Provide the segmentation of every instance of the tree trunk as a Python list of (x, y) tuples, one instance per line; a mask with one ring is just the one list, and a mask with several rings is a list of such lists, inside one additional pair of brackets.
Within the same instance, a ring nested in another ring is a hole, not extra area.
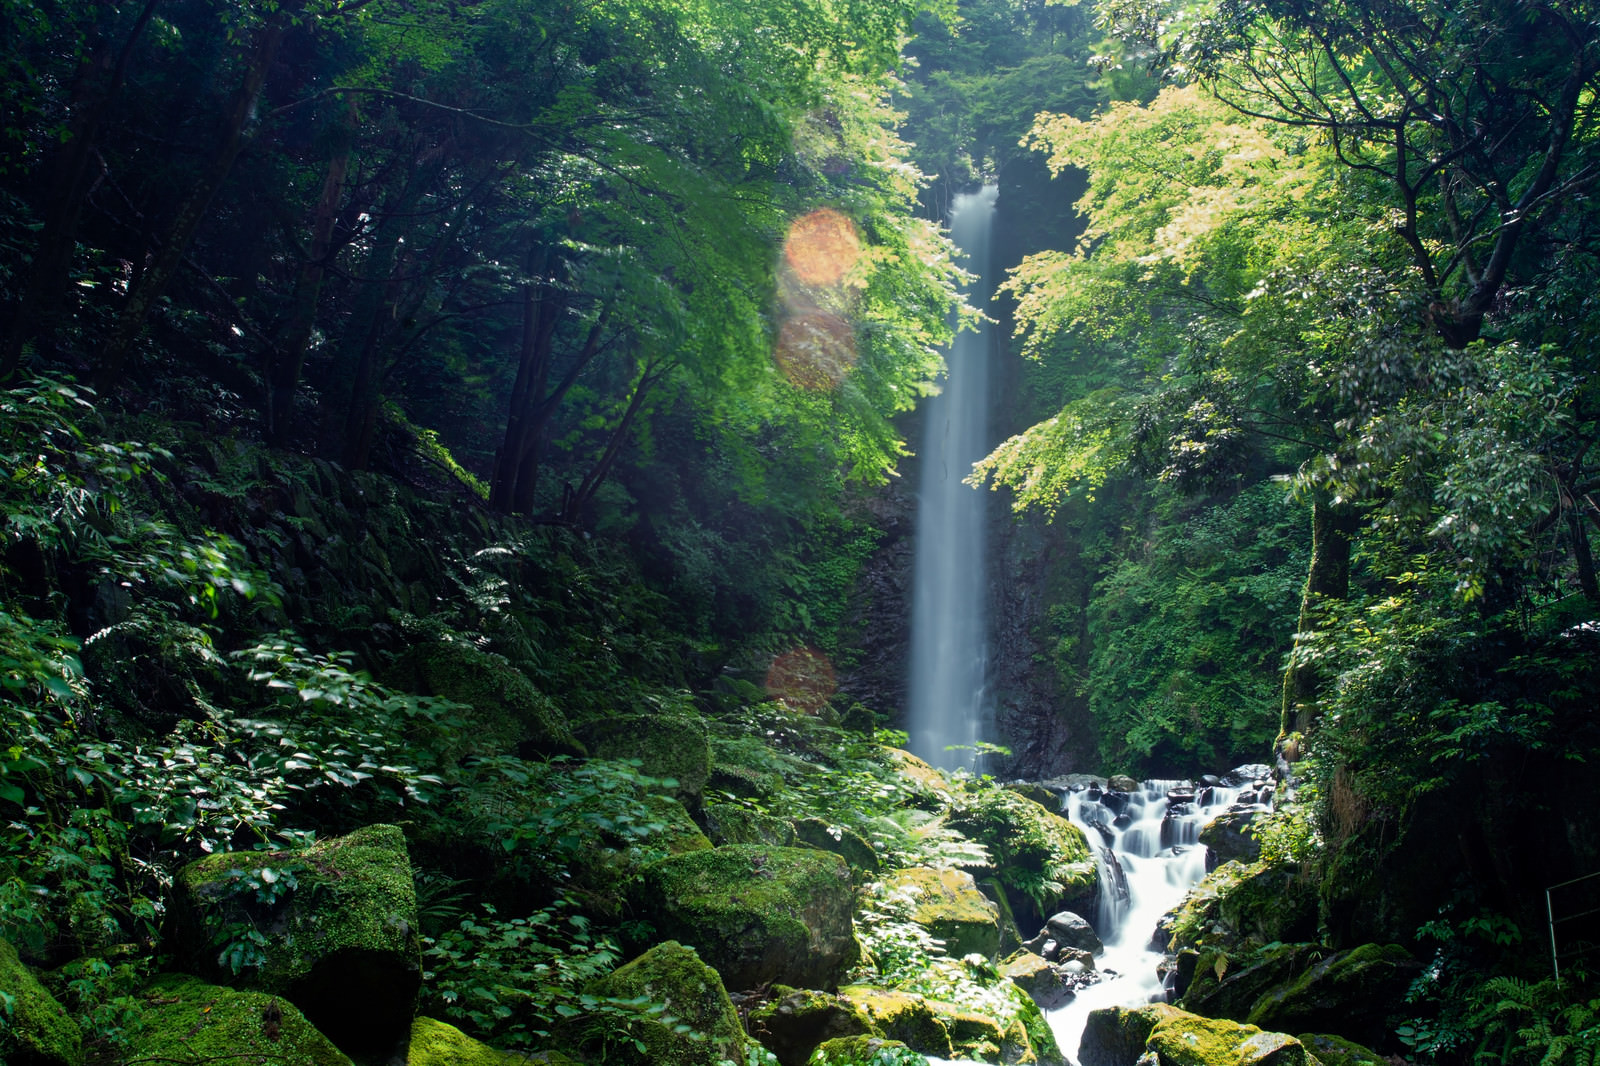
[(211, 203), (245, 144), (244, 131), (249, 121), (296, 4), (285, 4), (259, 29), (242, 78), (210, 162), (182, 202), (169, 227), (167, 235), (156, 255), (150, 260), (129, 293), (112, 334), (104, 346), (95, 382), (103, 392), (119, 380), (127, 353), (143, 329), (149, 313), (169, 285)]
[(267, 391), (264, 410), (266, 439), (272, 444), (281, 444), (292, 434), (294, 419), (293, 404), (314, 324), (322, 285), (332, 251), (333, 235), (346, 181), (357, 119), (355, 97), (350, 97), (340, 141), (331, 158), (313, 215), (311, 240), (307, 256), (298, 273), (288, 315), (278, 332), (273, 347), (267, 351)]
[(20, 364), (23, 350), (27, 342), (50, 328), (66, 285), (74, 256), (78, 226), (90, 185), (91, 163), (100, 130), (121, 87), (134, 48), (151, 19), (159, 0), (148, 0), (114, 58), (109, 47), (102, 46), (86, 64), (70, 112), (67, 137), (57, 153), (50, 170), (51, 197), (21, 299), (0, 348), (0, 381), (9, 379)]
[(645, 369), (618, 424), (613, 430), (601, 455), (589, 470), (578, 488), (564, 494), (559, 521), (569, 525), (578, 525), (583, 511), (592, 501), (612, 468), (649, 392), (666, 374), (671, 367), (652, 364)]
[[(1325, 620), (1324, 603), (1329, 602), (1347, 599), (1352, 542), (1359, 525), (1359, 515), (1347, 506), (1336, 506), (1319, 499), (1313, 503), (1311, 560), (1303, 592), (1295, 641), (1296, 651), (1306, 638), (1321, 628)], [(1313, 664), (1301, 661), (1292, 653), (1284, 677), (1278, 754), (1287, 762), (1294, 762), (1300, 753), (1296, 742), (1284, 742), (1294, 734), (1305, 734), (1312, 728), (1316, 714), (1316, 704), (1326, 680), (1321, 671)]]

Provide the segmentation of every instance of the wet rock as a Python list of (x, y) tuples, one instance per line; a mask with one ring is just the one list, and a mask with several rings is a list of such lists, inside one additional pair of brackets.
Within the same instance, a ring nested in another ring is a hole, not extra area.
[(1046, 929), (1062, 948), (1083, 950), (1095, 955), (1102, 953), (1104, 949), (1102, 942), (1089, 922), (1076, 913), (1064, 910), (1053, 915), (1047, 920)]
[(1222, 780), (1219, 776), (1211, 774), (1205, 774), (1200, 777), (1199, 784), (1207, 788), (1214, 788), (1222, 784)]
[(1247, 764), (1242, 766), (1235, 768), (1221, 778), (1221, 784), (1230, 788), (1239, 788), (1260, 782), (1270, 782), (1272, 774), (1271, 768), (1265, 764)]
[(1029, 995), (1041, 1009), (1052, 1010), (1073, 999), (1073, 991), (1060, 971), (1042, 956), (1025, 949), (1014, 954), (1002, 962), (999, 968), (1001, 973)]
[(1109, 778), (1108, 784), (1110, 789), (1115, 792), (1128, 793), (1138, 791), (1139, 783), (1127, 775), (1114, 775)]
[(1162, 1020), (1182, 1013), (1167, 1004), (1156, 1004), (1138, 1008), (1116, 1007), (1094, 1010), (1088, 1016), (1078, 1050), (1079, 1066), (1133, 1066), (1144, 1052), (1151, 1033)]
[(1208, 848), (1207, 863), (1208, 871), (1225, 862), (1236, 860), (1252, 864), (1260, 858), (1260, 843), (1245, 830), (1255, 819), (1258, 812), (1251, 810), (1230, 810), (1212, 819), (1201, 828), (1198, 841)]

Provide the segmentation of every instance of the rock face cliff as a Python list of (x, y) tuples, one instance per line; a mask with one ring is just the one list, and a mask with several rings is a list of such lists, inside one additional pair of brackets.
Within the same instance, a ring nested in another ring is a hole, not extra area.
[[(1055, 595), (1080, 586), (1076, 545), (1037, 515), (1014, 516), (1005, 493), (987, 493), (987, 609), (990, 634), (987, 687), (997, 734), (989, 739), (1013, 750), (1012, 760), (992, 769), (1004, 775), (1043, 776), (1085, 768), (1094, 761), (1097, 742), (1083, 702), (1064, 689), (1051, 662), (1043, 625)], [(917, 528), (918, 458), (903, 462), (899, 479), (862, 497), (859, 506), (882, 535), (857, 584), (852, 610), (857, 656), (841, 670), (841, 690), (902, 725), (906, 717), (912, 584)], [(1082, 188), (1073, 174), (1051, 181), (1042, 164), (1027, 160), (1012, 164), (1000, 178), (992, 270), (997, 279), (1026, 255), (1046, 247), (1071, 248), (1081, 227), (1071, 208)], [(1024, 380), (1024, 365), (1011, 340), (1010, 305), (1002, 300), (988, 310), (1001, 324), (991, 331), (991, 424), (995, 443), (1029, 426), (1044, 398), (1030, 396)], [(921, 409), (899, 423), (903, 436), (914, 445), (923, 436)]]

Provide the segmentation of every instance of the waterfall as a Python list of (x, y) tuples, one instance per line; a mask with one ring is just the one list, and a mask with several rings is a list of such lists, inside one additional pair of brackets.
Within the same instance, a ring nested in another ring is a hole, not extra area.
[[(942, 392), (928, 401), (922, 448), (912, 606), (908, 731), (910, 751), (939, 767), (975, 766), (975, 744), (984, 737), (987, 634), (985, 618), (986, 574), (984, 511), (987, 496), (964, 484), (973, 463), (988, 453), (988, 334), (984, 328), (959, 333), (946, 353), (948, 372)], [(978, 276), (967, 291), (969, 302), (982, 309), (990, 300), (990, 238), (998, 187), (992, 185), (954, 199), (950, 221), (951, 237), (965, 254), (967, 268)]]
[(1135, 792), (1115, 792), (1095, 786), (1068, 792), (1064, 807), (1068, 818), (1081, 827), (1096, 853), (1102, 879), (1095, 924), (1106, 950), (1095, 962), (1103, 980), (1079, 990), (1071, 1002), (1047, 1014), (1058, 1041), (1073, 1063), (1089, 1012), (1109, 1006), (1136, 1006), (1167, 999), (1158, 970), (1164, 956), (1151, 945), (1160, 918), (1180, 903), (1187, 892), (1206, 872), (1206, 848), (1198, 843), (1199, 831), (1207, 821), (1240, 801), (1257, 810), (1271, 794), (1262, 779), (1270, 772), (1266, 766), (1239, 767), (1219, 783), (1196, 790), (1189, 782), (1144, 781)]

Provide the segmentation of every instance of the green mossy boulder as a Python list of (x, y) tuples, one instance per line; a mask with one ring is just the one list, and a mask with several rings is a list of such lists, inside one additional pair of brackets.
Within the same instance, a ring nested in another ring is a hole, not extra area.
[(676, 796), (691, 812), (699, 809), (713, 763), (704, 721), (685, 715), (650, 715), (634, 714), (602, 719), (585, 723), (577, 732), (594, 757), (641, 761), (641, 772), (652, 777), (676, 780)]
[(868, 879), (875, 878), (880, 871), (881, 863), (876, 852), (864, 836), (846, 826), (835, 825), (819, 818), (808, 818), (795, 821), (793, 825), (796, 843), (837, 854), (844, 858), (852, 870), (857, 871)]
[(985, 1062), (999, 1062), (1007, 1028), (1002, 1023), (987, 1015), (948, 1004), (940, 1005), (939, 1014), (948, 1031), (953, 1049), (958, 1057)]
[(77, 1024), (20, 960), (14, 946), (0, 939), (0, 994), (10, 999), (11, 1011), (7, 1024), (0, 1025), (0, 1062), (15, 1066), (75, 1066), (82, 1062), (82, 1034)]
[(1062, 804), (1060, 795), (1051, 789), (1037, 782), (1021, 781), (1013, 781), (1002, 784), (1003, 788), (1029, 799), (1050, 810), (1059, 810)]
[[(422, 978), (416, 895), (404, 839), (398, 826), (373, 825), (300, 851), (239, 852), (210, 855), (183, 868), (175, 879), (174, 911), (177, 954), (198, 972), (216, 981), (285, 996), (340, 1047), (355, 1057), (381, 1056), (404, 1040), (409, 1028)], [(257, 957), (234, 956), (239, 972), (225, 959), (247, 930), (265, 934), (267, 943), (251, 948)]]
[(733, 990), (749, 990), (774, 982), (798, 987), (831, 989), (860, 956), (852, 920), (854, 895), (848, 866), (839, 856), (811, 849), (735, 845), (668, 857), (646, 868), (639, 910), (660, 936), (693, 946)]
[(942, 774), (929, 763), (902, 749), (885, 747), (882, 752), (899, 774), (914, 786), (916, 797), (915, 807), (931, 810), (940, 810), (948, 806), (955, 798), (955, 792)]
[(1331, 1034), (1299, 1034), (1298, 1038), (1323, 1066), (1388, 1066), (1390, 1060), (1362, 1045)]
[(394, 671), (393, 682), (420, 694), (436, 696), (464, 705), (462, 728), (453, 733), (454, 748), (441, 754), (451, 762), (468, 755), (533, 754), (584, 754), (561, 710), (505, 658), (486, 652), (459, 638), (418, 643), (408, 649)]
[(809, 1062), (814, 1066), (855, 1066), (876, 1062), (879, 1055), (885, 1051), (908, 1048), (904, 1042), (876, 1036), (862, 1036), (839, 1037), (825, 1042), (815, 1050)]
[(1208, 848), (1208, 865), (1213, 867), (1224, 862), (1235, 861), (1254, 863), (1260, 858), (1261, 848), (1259, 841), (1246, 830), (1257, 816), (1257, 811), (1227, 811), (1213, 818), (1202, 827), (1198, 835), (1199, 842)]
[(1312, 966), (1292, 982), (1263, 993), (1246, 1020), (1253, 1024), (1278, 1030), (1330, 1032), (1369, 1044), (1385, 1037), (1387, 1016), (1404, 997), (1420, 966), (1405, 949), (1397, 945), (1368, 944), (1330, 956)]
[(1048, 1010), (1064, 1004), (1071, 996), (1071, 992), (1058, 971), (1043, 957), (1025, 949), (1017, 951), (1002, 961), (999, 967), (1000, 973), (1028, 995), (1038, 1006)]
[(839, 995), (867, 1014), (880, 1035), (898, 1041), (923, 1054), (949, 1059), (954, 1053), (948, 1028), (939, 1018), (933, 1005), (920, 994), (861, 985), (852, 985), (840, 989)]
[(1092, 853), (1081, 830), (1062, 816), (1021, 795), (999, 788), (987, 788), (963, 796), (952, 810), (950, 826), (986, 846), (993, 862), (992, 874), (999, 879), (1020, 928), (1034, 930), (1043, 924), (1046, 916), (1068, 908), (1092, 906), (1098, 879)]
[(1133, 1066), (1144, 1052), (1150, 1035), (1160, 1022), (1183, 1013), (1168, 1004), (1155, 1004), (1137, 1008), (1113, 1007), (1094, 1010), (1087, 1017), (1077, 1053), (1079, 1066)]
[(1261, 996), (1271, 989), (1292, 983), (1328, 954), (1327, 948), (1314, 944), (1288, 944), (1269, 948), (1253, 954), (1230, 955), (1217, 949), (1207, 949), (1199, 953), (1192, 978), (1177, 1005), (1188, 1011), (1210, 1017), (1246, 1021)]
[(1227, 1020), (1206, 1018), (1184, 1012), (1176, 1012), (1159, 1022), (1152, 1031), (1146, 1046), (1147, 1052), (1154, 1053), (1160, 1066), (1318, 1066), (1317, 1061), (1295, 1037)]
[(882, 882), (891, 895), (909, 895), (914, 904), (909, 919), (945, 943), (945, 954), (958, 959), (974, 953), (991, 960), (998, 954), (1000, 942), (999, 909), (980, 890), (971, 874), (961, 870), (918, 867), (893, 871)]
[(979, 889), (999, 908), (1000, 938), (1000, 954), (1008, 954), (1022, 948), (1023, 938), (1006, 894), (1005, 887), (996, 876), (977, 880)]
[[(742, 1064), (747, 1040), (736, 1010), (720, 977), (694, 950), (669, 939), (588, 987), (589, 994), (623, 1000), (644, 997), (666, 1009), (658, 1015), (643, 1011), (625, 1022), (607, 1019), (607, 1032), (585, 1032), (577, 1028), (566, 1035), (581, 1048), (594, 1048), (606, 1062), (635, 1066), (703, 1066), (726, 1058)], [(684, 1024), (690, 1031), (679, 1031)]]
[(1021, 1066), (1026, 1063), (1036, 1063), (1040, 1066), (1067, 1066), (1067, 1058), (1057, 1042), (1052, 1028), (1043, 1011), (1024, 989), (1011, 981), (1002, 985), (1013, 1004), (1014, 1012), (1007, 1026), (1002, 1044), (1001, 1061), (1011, 1066)]
[(750, 1012), (745, 1025), (749, 1034), (774, 1054), (782, 1066), (804, 1066), (816, 1048), (827, 1041), (850, 1036), (874, 1035), (875, 1030), (871, 1019), (859, 1006), (840, 996), (812, 990), (774, 990), (774, 997)]
[(697, 851), (711, 850), (713, 844), (681, 803), (668, 796), (656, 794), (650, 794), (644, 797), (644, 803), (663, 828), (648, 838), (647, 843), (653, 846), (664, 847), (668, 853), (674, 855)]
[(1317, 930), (1316, 887), (1293, 870), (1264, 863), (1246, 864), (1231, 860), (1213, 870), (1189, 894), (1171, 917), (1169, 950), (1206, 947), (1237, 951), (1271, 943), (1305, 942), (1315, 938)]
[(712, 803), (705, 806), (703, 814), (706, 832), (715, 845), (746, 844), (787, 847), (794, 844), (795, 836), (794, 827), (788, 820), (758, 812), (730, 803)]
[(419, 1017), (412, 1022), (405, 1066), (515, 1066), (528, 1062), (525, 1055), (496, 1049), (463, 1033), (452, 1025), (431, 1018)]
[(137, 999), (137, 1015), (127, 1027), (127, 1062), (172, 1063), (262, 1062), (278, 1066), (352, 1066), (352, 1060), (307, 1020), (293, 1004), (276, 995), (213, 985), (187, 975), (173, 975), (156, 980)]

